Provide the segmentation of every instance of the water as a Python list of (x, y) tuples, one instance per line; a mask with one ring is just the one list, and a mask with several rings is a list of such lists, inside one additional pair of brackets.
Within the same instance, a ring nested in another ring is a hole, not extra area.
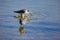
[[(60, 40), (60, 0), (0, 0), (0, 40)], [(31, 10), (33, 13), (32, 20), (24, 25), (24, 27), (25, 31), (23, 35), (21, 35), (21, 33), (19, 31), (20, 25), (18, 20), (12, 17), (17, 15), (19, 15), (13, 12), (13, 11), (21, 9), (25, 9), (23, 8)], [(37, 20), (33, 19), (35, 18), (39, 18)]]

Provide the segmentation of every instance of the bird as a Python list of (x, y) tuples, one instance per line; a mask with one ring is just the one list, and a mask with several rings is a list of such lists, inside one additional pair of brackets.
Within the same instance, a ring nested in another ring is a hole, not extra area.
[(20, 10), (14, 11), (15, 13), (22, 14), (31, 14), (32, 12), (30, 10), (26, 9), (22, 9)]
[(25, 24), (28, 19), (29, 21), (29, 18), (24, 14), (28, 14), (31, 13), (29, 14), (33, 13), (29, 10), (25, 9), (20, 9), (22, 10), (15, 11), (13, 12), (20, 14), (16, 17), (15, 15), (14, 17), (19, 19), (19, 24), (24, 25)]

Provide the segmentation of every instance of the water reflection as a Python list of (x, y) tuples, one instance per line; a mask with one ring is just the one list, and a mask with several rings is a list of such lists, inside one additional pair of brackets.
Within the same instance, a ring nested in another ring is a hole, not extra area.
[(25, 31), (24, 27), (20, 27), (19, 30), (20, 34), (23, 35)]

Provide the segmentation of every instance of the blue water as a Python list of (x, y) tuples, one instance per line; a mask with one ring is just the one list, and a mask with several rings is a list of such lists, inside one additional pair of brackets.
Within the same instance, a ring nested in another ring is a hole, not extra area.
[[(60, 40), (60, 0), (0, 0), (0, 40)], [(13, 16), (17, 16), (19, 14), (17, 14), (12, 11), (18, 10), (21, 9), (28, 9), (32, 11), (33, 13), (32, 12), (33, 16), (31, 18), (33, 19), (29, 22), (27, 22), (24, 26), (25, 32), (22, 36), (19, 31), (20, 25), (18, 20), (14, 18), (13, 17)], [(39, 18), (37, 20), (33, 18)]]

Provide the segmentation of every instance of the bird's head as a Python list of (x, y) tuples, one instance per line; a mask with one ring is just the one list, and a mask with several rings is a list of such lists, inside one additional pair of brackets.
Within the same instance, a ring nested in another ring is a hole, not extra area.
[(25, 9), (25, 13), (32, 15), (32, 12), (29, 10)]

